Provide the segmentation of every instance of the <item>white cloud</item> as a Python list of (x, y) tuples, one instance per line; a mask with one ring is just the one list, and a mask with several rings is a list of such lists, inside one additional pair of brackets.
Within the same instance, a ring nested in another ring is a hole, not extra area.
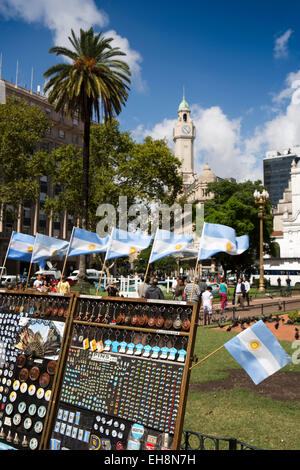
[[(52, 32), (54, 45), (70, 47), (68, 39), (72, 28), (75, 33), (79, 33), (80, 28), (86, 30), (92, 26), (99, 31), (108, 26), (109, 22), (108, 15), (97, 7), (94, 0), (8, 0), (0, 0), (0, 13), (7, 19), (13, 19), (17, 18), (29, 23), (40, 23)], [(104, 34), (115, 39), (111, 44), (115, 47), (120, 47), (126, 54), (125, 60), (129, 65), (131, 69), (133, 85), (140, 91), (144, 91), (146, 85), (142, 78), (141, 67), (142, 58), (139, 52), (132, 49), (127, 38), (122, 37), (112, 30)]]
[(288, 42), (293, 32), (290, 28), (287, 31), (280, 36), (275, 40), (274, 51), (274, 57), (277, 59), (286, 58), (288, 55), (288, 47), (287, 49)]
[[(235, 177), (239, 182), (247, 179), (254, 180), (259, 179), (263, 180), (263, 167), (262, 162), (266, 152), (271, 150), (282, 151), (300, 144), (300, 71), (287, 75), (286, 82), (286, 88), (276, 96), (281, 105), (273, 110), (272, 117), (256, 128), (250, 137), (243, 137), (243, 117), (229, 118), (219, 106), (204, 108), (197, 104), (191, 105), (191, 116), (196, 128), (196, 137), (194, 145), (195, 171), (199, 173), (207, 161), (218, 177)], [(133, 137), (139, 140), (149, 135), (156, 139), (166, 138), (170, 147), (174, 150), (173, 139), (173, 129), (176, 119), (166, 119), (148, 129), (140, 124), (133, 132)]]

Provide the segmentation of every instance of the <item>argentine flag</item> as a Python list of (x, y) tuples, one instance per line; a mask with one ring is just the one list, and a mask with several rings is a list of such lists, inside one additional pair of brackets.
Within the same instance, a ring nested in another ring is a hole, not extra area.
[(73, 230), (70, 242), (70, 245), (68, 253), (68, 257), (88, 254), (92, 253), (105, 252), (109, 244), (110, 236), (104, 238), (100, 238), (96, 233), (87, 231), (78, 227), (74, 227)]
[(13, 231), (12, 234), (7, 254), (7, 258), (12, 259), (25, 261), (30, 262), (31, 260), (35, 238), (34, 236), (29, 235)]
[(258, 384), (292, 361), (291, 359), (262, 320), (256, 323), (239, 334), (223, 345), (233, 357), (246, 371), (256, 385)]
[(198, 256), (198, 260), (204, 260), (209, 258), (220, 252), (224, 252), (231, 255), (238, 255), (249, 249), (249, 237), (247, 234), (236, 238), (236, 233), (234, 229), (224, 225), (208, 223), (205, 222), (203, 227)]
[(114, 228), (112, 232), (111, 237), (106, 255), (106, 260), (107, 260), (119, 257), (128, 256), (134, 254), (147, 248), (150, 244), (152, 240), (152, 236), (146, 235), (138, 229), (136, 232), (129, 232), (119, 229)]
[(162, 258), (173, 254), (181, 251), (188, 247), (188, 246), (193, 240), (193, 236), (189, 234), (177, 234), (166, 230), (158, 229), (156, 233), (149, 261), (149, 264), (154, 262)]
[(65, 256), (69, 246), (69, 242), (52, 237), (37, 233), (36, 235), (35, 242), (33, 250), (31, 262), (36, 263), (42, 268), (45, 268), (46, 260), (55, 256), (61, 256), (59, 257)]

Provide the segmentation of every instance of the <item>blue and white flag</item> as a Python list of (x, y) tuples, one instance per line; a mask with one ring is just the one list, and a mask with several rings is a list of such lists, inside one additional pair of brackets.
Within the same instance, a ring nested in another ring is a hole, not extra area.
[(13, 231), (8, 249), (7, 258), (12, 259), (25, 261), (30, 262), (31, 260), (34, 245), (35, 241), (35, 237), (30, 235), (25, 234)]
[(291, 362), (291, 359), (262, 320), (260, 320), (250, 327), (246, 329), (223, 345), (233, 357), (245, 370), (256, 385), (258, 384)]
[(162, 258), (173, 254), (181, 251), (188, 247), (193, 240), (193, 236), (190, 234), (177, 234), (166, 230), (158, 229), (156, 233), (149, 261), (150, 264)]
[(146, 235), (138, 229), (136, 232), (129, 232), (119, 229), (114, 228), (112, 232), (111, 237), (106, 255), (106, 260), (131, 255), (148, 248), (152, 240), (152, 236)]
[(97, 233), (87, 231), (78, 227), (74, 227), (72, 234), (68, 253), (68, 257), (72, 256), (76, 256), (88, 254), (93, 253), (104, 252), (107, 250), (110, 238), (110, 235), (104, 238), (100, 238)]
[(198, 256), (198, 260), (204, 260), (209, 258), (220, 252), (224, 252), (231, 255), (238, 255), (249, 249), (249, 237), (247, 234), (236, 238), (236, 233), (234, 229), (224, 225), (208, 223), (205, 222), (203, 227)]
[(69, 246), (69, 242), (52, 237), (37, 233), (33, 250), (31, 262), (36, 263), (42, 268), (44, 268), (46, 264), (46, 260), (53, 257), (57, 256), (62, 257), (66, 255)]

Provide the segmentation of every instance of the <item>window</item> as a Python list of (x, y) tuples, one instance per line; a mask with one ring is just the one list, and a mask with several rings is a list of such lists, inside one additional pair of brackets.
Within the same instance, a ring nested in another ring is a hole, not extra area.
[(65, 137), (65, 131), (61, 129), (60, 128), (58, 133), (60, 138), (64, 139)]

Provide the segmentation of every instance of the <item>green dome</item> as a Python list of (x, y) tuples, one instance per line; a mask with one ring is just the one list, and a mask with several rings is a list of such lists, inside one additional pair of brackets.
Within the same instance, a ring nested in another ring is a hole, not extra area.
[(183, 99), (179, 106), (179, 110), (188, 110), (190, 109), (188, 104), (185, 99), (184, 97)]

